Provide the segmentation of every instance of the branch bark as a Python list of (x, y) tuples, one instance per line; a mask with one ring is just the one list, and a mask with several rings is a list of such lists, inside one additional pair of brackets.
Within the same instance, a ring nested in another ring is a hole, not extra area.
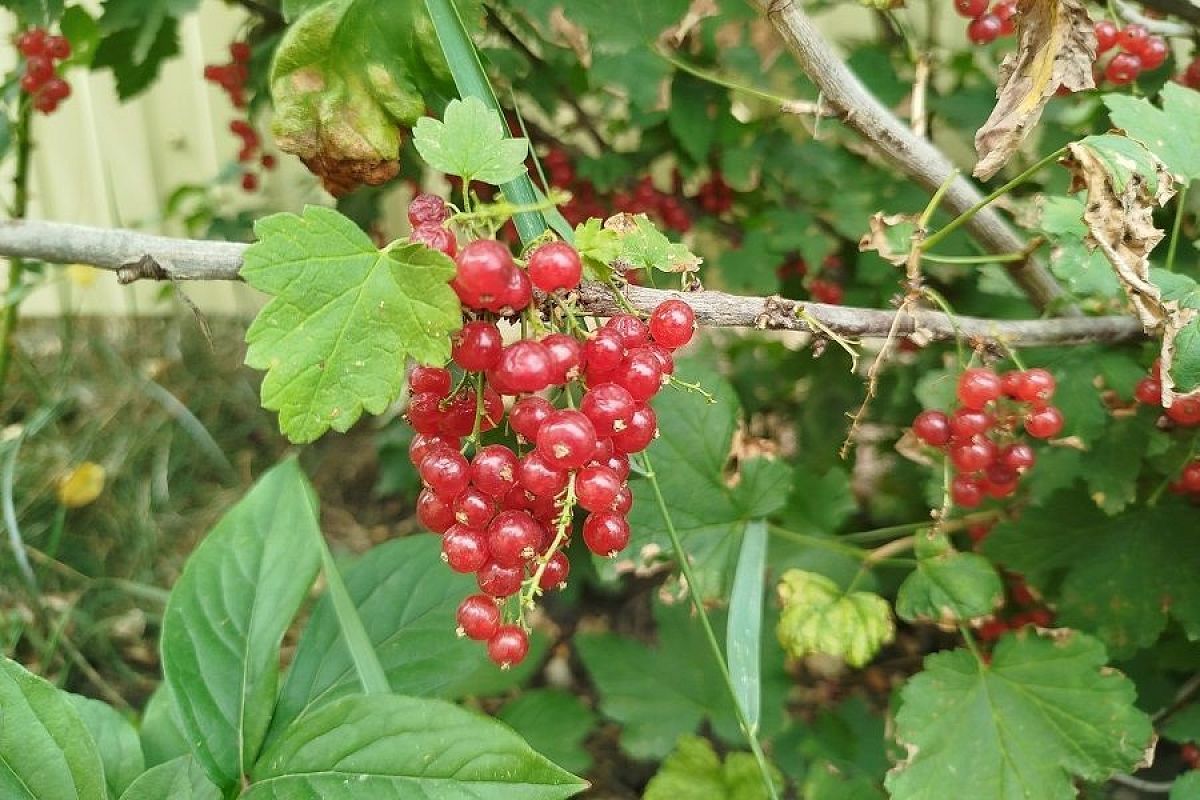
[[(714, 291), (675, 292), (632, 286), (626, 288), (625, 296), (634, 307), (647, 313), (668, 297), (681, 297), (694, 308), (698, 322), (703, 326), (802, 331), (817, 334), (805, 316), (841, 337), (885, 338), (895, 325), (897, 335), (919, 334), (934, 340), (951, 339), (958, 335), (985, 343), (1001, 341), (1014, 346), (1067, 345), (1089, 343), (1113, 343), (1140, 339), (1143, 335), (1140, 323), (1132, 317), (1120, 316), (1026, 320), (998, 320), (948, 315), (930, 310), (904, 314), (897, 322), (895, 311), (829, 305), (774, 297), (743, 296)], [(81, 263), (116, 272), (122, 284), (142, 280), (238, 280), (246, 244), (169, 238), (125, 230), (110, 230), (54, 222), (14, 220), (0, 223), (0, 256), (28, 258), (54, 263)], [(579, 303), (588, 314), (609, 315), (621, 311), (607, 286), (586, 283), (579, 291)]]
[[(878, 100), (846, 65), (800, 7), (796, 0), (755, 0), (756, 5), (775, 27), (802, 69), (821, 91), (824, 102), (840, 111), (842, 120), (874, 146), (903, 172), (931, 191), (943, 185), (955, 168), (949, 158), (929, 140), (917, 135)], [(1005, 264), (1006, 270), (1039, 310), (1047, 310), (1068, 315), (1078, 315), (1078, 310), (1067, 303), (1066, 295), (1041, 262), (1031, 255), (1026, 260)], [(965, 224), (972, 236), (989, 251), (995, 253), (1024, 252), (1026, 242), (993, 208), (985, 207)], [(943, 205), (955, 214), (961, 214), (982, 199), (983, 195), (969, 179), (960, 176), (951, 183), (943, 198)]]

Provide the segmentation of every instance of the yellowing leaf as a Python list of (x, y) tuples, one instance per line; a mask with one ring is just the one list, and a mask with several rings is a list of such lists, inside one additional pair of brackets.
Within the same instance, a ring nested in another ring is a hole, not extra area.
[(106, 471), (101, 465), (85, 460), (60, 478), (57, 489), (57, 497), (60, 504), (68, 508), (78, 508), (94, 502), (103, 491), (106, 478)]
[(797, 658), (816, 653), (839, 657), (852, 666), (859, 667), (870, 661), (882, 646), (892, 640), (895, 632), (889, 606), (881, 596), (866, 592), (843, 592), (835, 582), (820, 574), (789, 568), (782, 577), (777, 590), (783, 607), (777, 630), (781, 644), (793, 656)]
[(985, 179), (995, 174), (1008, 160), (1037, 122), (1046, 104), (1061, 86), (1077, 91), (1095, 87), (1092, 69), (1096, 51), (1096, 40), (1092, 23), (1081, 0), (1021, 0), (1018, 4), (1018, 50), (1004, 59), (1000, 67), (996, 105), (988, 119), (976, 133), (975, 144), (979, 158), (973, 174)]

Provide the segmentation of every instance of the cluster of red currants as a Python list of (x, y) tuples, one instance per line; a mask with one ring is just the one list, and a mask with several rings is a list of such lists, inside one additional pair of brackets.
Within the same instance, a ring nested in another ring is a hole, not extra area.
[(1200, 90), (1200, 54), (1193, 58), (1179, 75), (1174, 80), (1179, 84), (1192, 89)]
[[(1169, 54), (1169, 47), (1162, 37), (1150, 35), (1144, 26), (1136, 23), (1130, 23), (1120, 28), (1110, 20), (1102, 20), (1095, 23), (1094, 27), (1097, 43), (1096, 83), (1100, 82), (1102, 78), (1115, 85), (1125, 85), (1136, 79), (1141, 72), (1157, 69), (1165, 63)], [(1100, 72), (1101, 56), (1115, 48), (1117, 50)]]
[[(571, 568), (563, 548), (569, 543), (576, 510), (588, 512), (581, 529), (583, 543), (594, 554), (613, 557), (628, 545), (631, 533), (626, 517), (633, 499), (627, 483), (631, 456), (644, 450), (657, 435), (657, 420), (649, 402), (675, 370), (673, 352), (690, 341), (696, 325), (691, 307), (678, 298), (662, 302), (645, 321), (633, 315), (616, 315), (587, 336), (558, 332), (505, 345), (496, 320), (519, 313), (532, 302), (532, 289), (560, 297), (578, 286), (583, 272), (579, 254), (565, 242), (550, 242), (536, 247), (521, 267), (506, 246), (492, 239), (474, 240), (460, 249), (439, 239), (439, 251), (455, 255), (456, 273), (452, 285), (471, 317), (452, 341), (452, 367), (462, 375), (457, 387), (450, 368), (420, 365), (410, 374), (407, 419), (416, 432), (409, 453), (425, 487), (417, 499), (417, 516), (425, 527), (442, 536), (442, 557), (455, 572), (474, 573), (481, 593), (466, 597), (457, 611), (459, 634), (487, 643), (489, 657), (502, 668), (518, 664), (528, 652), (528, 638), (523, 624), (525, 604), (537, 593), (562, 586)], [(449, 211), (438, 197), (419, 195), (409, 209), (415, 232), (443, 226)], [(478, 436), (505, 423), (516, 436), (516, 448), (500, 443), (481, 445)], [(543, 394), (553, 390), (568, 407), (558, 408)], [(506, 615), (504, 600), (520, 595)], [(425, 232), (418, 240), (429, 243), (434, 234)], [(573, 388), (582, 390), (575, 409)], [(505, 396), (515, 398), (506, 411)], [(463, 452), (474, 446), (470, 460)]]
[(1166, 417), (1172, 422), (1181, 427), (1194, 427), (1200, 424), (1200, 397), (1187, 397), (1177, 398), (1168, 409), (1162, 407), (1161, 361), (1157, 359), (1153, 362), (1149, 375), (1139, 381), (1135, 387), (1134, 396), (1138, 402), (1148, 406), (1162, 408)]
[(69, 83), (57, 74), (57, 63), (71, 56), (71, 45), (65, 37), (58, 35), (49, 35), (45, 29), (35, 27), (23, 31), (16, 39), (17, 50), (25, 59), (24, 72), (20, 80), (20, 89), (32, 98), (33, 107), (38, 111), (45, 114), (53, 113), (62, 101), (69, 97), (71, 90)]
[(1022, 421), (1024, 432), (1034, 439), (1048, 439), (1060, 433), (1064, 420), (1059, 409), (1050, 404), (1056, 385), (1055, 378), (1045, 369), (1014, 370), (999, 375), (987, 367), (964, 370), (957, 384), (958, 407), (950, 415), (936, 410), (921, 411), (913, 421), (913, 433), (927, 445), (945, 450), (956, 473), (950, 484), (950, 498), (956, 506), (967, 508), (977, 507), (987, 497), (1001, 499), (1014, 494), (1021, 477), (1035, 462), (1035, 450), (1020, 434), (1016, 426)]
[[(231, 61), (226, 64), (207, 64), (204, 70), (205, 79), (220, 86), (227, 94), (233, 106), (238, 109), (246, 109), (245, 84), (249, 77), (249, 62), (251, 58), (251, 48), (248, 42), (237, 41), (230, 44)], [(247, 192), (255, 192), (259, 186), (259, 177), (251, 165), (256, 161), (264, 170), (273, 170), (277, 164), (275, 156), (268, 153), (260, 153), (261, 139), (258, 133), (247, 119), (235, 119), (229, 124), (230, 131), (242, 141), (237, 160), (244, 167), (241, 179), (241, 188)]]
[(732, 209), (734, 191), (731, 186), (725, 182), (721, 173), (717, 170), (709, 180), (701, 184), (697, 190), (696, 199), (701, 209), (712, 214), (722, 214)]
[[(548, 183), (552, 186), (569, 190), (573, 198), (561, 208), (564, 217), (574, 226), (592, 217), (605, 218), (615, 211), (634, 214), (644, 213), (661, 222), (665, 227), (681, 233), (690, 230), (693, 220), (677, 195), (658, 190), (649, 176), (642, 177), (631, 191), (619, 190), (607, 196), (598, 191), (592, 181), (578, 178), (569, 155), (561, 148), (551, 148), (542, 159)], [(675, 192), (682, 190), (681, 181), (676, 180)], [(719, 198), (719, 191), (714, 191), (713, 196)]]
[[(816, 302), (839, 306), (843, 302), (844, 292), (841, 281), (843, 266), (840, 256), (832, 254), (825, 257), (815, 275), (805, 285), (812, 299)], [(801, 257), (795, 254), (777, 267), (776, 274), (781, 283), (793, 280), (804, 281), (809, 272), (807, 262)]]
[(977, 630), (977, 637), (984, 642), (993, 642), (1000, 638), (1005, 632), (1018, 630), (1027, 625), (1047, 628), (1054, 624), (1055, 614), (1034, 595), (1021, 575), (1014, 573), (1006, 573), (1007, 585), (1007, 600), (1005, 607), (1006, 616), (996, 615), (980, 626)]
[(967, 34), (970, 41), (978, 45), (990, 44), (999, 37), (1012, 35), (1015, 31), (1014, 17), (1017, 4), (1016, 0), (998, 0), (989, 8), (989, 0), (954, 0), (955, 9), (959, 15), (971, 20), (967, 27)]

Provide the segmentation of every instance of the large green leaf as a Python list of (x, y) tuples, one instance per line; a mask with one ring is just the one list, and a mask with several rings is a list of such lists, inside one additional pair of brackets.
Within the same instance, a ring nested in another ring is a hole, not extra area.
[(1195, 510), (1168, 500), (1156, 508), (1138, 507), (1110, 518), (1080, 493), (1059, 493), (1042, 505), (1025, 509), (1020, 519), (997, 526), (984, 542), (984, 553), (1002, 565), (1022, 573), (1035, 587), (1046, 588), (1056, 577), (1063, 576), (1056, 604), (1059, 622), (1067, 626), (1081, 628), (1100, 637), (1115, 657), (1123, 657), (1154, 643), (1165, 628), (1168, 616), (1178, 620), (1192, 638), (1200, 636), (1200, 585), (1195, 576), (1200, 573), (1200, 541), (1194, 534)]
[(204, 770), (194, 758), (189, 755), (178, 757), (170, 761), (157, 765), (144, 773), (133, 782), (121, 797), (121, 800), (220, 800), (221, 793), (208, 778)]
[(945, 535), (925, 531), (917, 534), (915, 550), (918, 557), (918, 567), (903, 581), (896, 599), (896, 614), (909, 621), (922, 619), (945, 623), (966, 622), (992, 614), (1004, 602), (1003, 586), (996, 570), (986, 558), (975, 553), (956, 552)]
[(1129, 771), (1141, 761), (1154, 736), (1149, 718), (1135, 707), (1136, 689), (1127, 678), (1107, 668), (1104, 648), (1098, 641), (1077, 632), (1064, 632), (1045, 638), (1026, 632), (1006, 635), (997, 644), (989, 665), (962, 649), (927, 656), (924, 669), (903, 688), (896, 720), (896, 737), (907, 747), (910, 755), (889, 774), (886, 782), (893, 800), (944, 800), (950, 780), (968, 781), (971, 800), (1009, 800), (1016, 798), (1063, 800), (1077, 797), (1073, 777), (1100, 782), (1115, 773)]
[(349, 695), (303, 716), (265, 753), (253, 772), (253, 786), (241, 796), (246, 800), (297, 800), (307, 798), (326, 800), (391, 800), (395, 798), (469, 798), (505, 800), (552, 800), (574, 796), (588, 785), (535, 752), (507, 726), (443, 701), (391, 695)]
[(446, 109), (443, 120), (427, 117), (419, 118), (414, 129), (414, 145), (424, 161), (439, 172), (460, 177), (467, 182), (476, 180), (495, 185), (500, 185), (516, 179), (526, 171), (524, 161), (529, 152), (528, 139), (507, 137), (500, 114), (487, 108), (480, 98), (469, 97), (464, 100), (451, 100)]
[(171, 696), (169, 687), (164, 683), (160, 683), (150, 697), (143, 712), (139, 733), (141, 748), (145, 758), (145, 767), (150, 768), (190, 753), (191, 749), (176, 706)]
[(297, 462), (293, 458), (272, 469), (229, 511), (192, 554), (171, 594), (163, 620), (162, 649), (164, 676), (197, 759), (220, 788), (229, 788), (248, 772), (265, 738), (277, 695), (280, 641), (314, 581), (320, 562), (319, 532), (313, 493)]
[[(722, 762), (709, 741), (696, 736), (685, 736), (680, 738), (675, 749), (664, 761), (647, 786), (642, 800), (766, 800), (769, 795), (755, 760), (751, 754), (742, 752), (729, 753)], [(772, 775), (778, 788), (782, 788), (782, 777), (772, 767)]]
[(1162, 108), (1155, 107), (1148, 99), (1113, 93), (1103, 95), (1103, 101), (1110, 111), (1110, 116), (1114, 125), (1124, 130), (1128, 136), (1141, 142), (1156, 156), (1163, 161), (1171, 172), (1186, 183), (1200, 176), (1200, 132), (1193, 123), (1200, 113), (1200, 93), (1173, 82), (1167, 82), (1161, 90)]
[(68, 695), (5, 657), (0, 662), (0, 796), (8, 800), (105, 800), (106, 794), (102, 760), (94, 742)]
[(497, 716), (515, 730), (537, 751), (564, 768), (576, 773), (587, 772), (592, 762), (591, 754), (583, 748), (583, 742), (596, 724), (596, 715), (579, 697), (558, 689), (547, 688), (525, 691), (501, 709)]
[(106, 703), (78, 695), (72, 694), (68, 696), (96, 745), (102, 761), (105, 779), (110, 798), (116, 800), (125, 790), (145, 769), (144, 759), (137, 733), (130, 721)]
[[(462, 598), (474, 590), (473, 578), (449, 571), (440, 559), (440, 539), (423, 535), (396, 540), (373, 548), (343, 573), (346, 587), (387, 674), (391, 688), (397, 693), (424, 696), (453, 697), (474, 689), (474, 677), (482, 671), (499, 674), (478, 644), (454, 636), (455, 611)], [(305, 627), (283, 685), (272, 727), (272, 739), (297, 716), (359, 689), (355, 671), (338, 626), (329, 596), (322, 597)]]
[(400, 391), (407, 356), (426, 363), (441, 363), (449, 359), (449, 334), (461, 325), (460, 305), (448, 283), (454, 274), (453, 262), (443, 254), (418, 244), (397, 245), (381, 252), (353, 222), (332, 209), (308, 206), (301, 216), (283, 212), (259, 220), (255, 225), (259, 241), (247, 249), (241, 274), (250, 285), (274, 296), (248, 330), (246, 364), (268, 371), (260, 390), (264, 407), (278, 411), (281, 430), (295, 442), (311, 442), (330, 428), (346, 431), (366, 411), (377, 414), (386, 409)]
[[(700, 395), (667, 389), (654, 402), (661, 435), (647, 450), (675, 526), (690, 557), (699, 586), (691, 588), (706, 598), (728, 596), (743, 535), (748, 522), (768, 516), (784, 504), (792, 471), (781, 462), (760, 458), (745, 459), (739, 463), (740, 479), (732, 488), (725, 472), (736, 423), (738, 404), (732, 388), (725, 380), (705, 368), (684, 361), (676, 372), (684, 381), (700, 382), (716, 401), (710, 404)], [(637, 557), (671, 551), (670, 539), (652, 488), (645, 480), (631, 482), (635, 501), (629, 516)]]

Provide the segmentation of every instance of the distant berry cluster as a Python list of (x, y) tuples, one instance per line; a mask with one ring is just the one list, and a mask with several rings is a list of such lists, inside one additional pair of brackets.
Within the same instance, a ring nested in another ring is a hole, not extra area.
[[(1097, 43), (1096, 83), (1102, 78), (1115, 85), (1125, 85), (1136, 79), (1141, 72), (1157, 69), (1165, 63), (1169, 54), (1169, 47), (1162, 37), (1151, 35), (1143, 25), (1131, 23), (1119, 28), (1110, 20), (1102, 20), (1095, 23), (1094, 27)], [(1112, 50), (1116, 51), (1104, 64), (1101, 72), (1102, 57)]]
[[(249, 42), (235, 41), (229, 47), (230, 61), (224, 64), (209, 64), (204, 67), (204, 78), (223, 89), (236, 109), (247, 109), (247, 102), (245, 86), (250, 74), (249, 67), (252, 51)], [(256, 191), (259, 186), (259, 176), (252, 168), (256, 161), (264, 170), (272, 170), (276, 165), (276, 158), (268, 153), (260, 153), (261, 138), (248, 119), (235, 119), (229, 125), (230, 131), (242, 141), (237, 160), (245, 166), (241, 178), (241, 186), (246, 193)]]
[(20, 89), (32, 98), (33, 108), (44, 114), (53, 113), (72, 91), (68, 82), (58, 74), (58, 63), (70, 57), (71, 47), (67, 39), (59, 35), (51, 35), (43, 28), (34, 27), (26, 30), (17, 36), (16, 47), (24, 59), (24, 69), (20, 82)]
[(967, 27), (967, 34), (970, 41), (978, 45), (990, 44), (998, 38), (1012, 35), (1015, 31), (1014, 17), (1017, 4), (1016, 0), (998, 0), (989, 8), (989, 0), (955, 0), (954, 5), (957, 13), (970, 20)]

